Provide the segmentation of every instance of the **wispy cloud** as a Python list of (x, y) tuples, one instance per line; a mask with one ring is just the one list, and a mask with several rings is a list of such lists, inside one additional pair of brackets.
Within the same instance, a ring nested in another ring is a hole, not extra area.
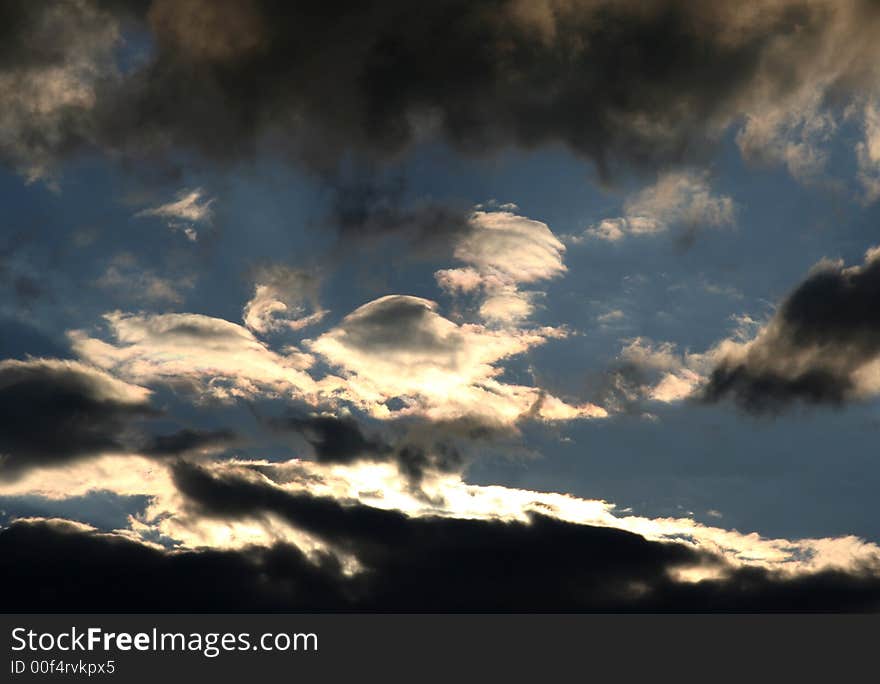
[(707, 172), (679, 171), (662, 174), (654, 184), (625, 199), (623, 216), (604, 219), (586, 229), (582, 236), (576, 236), (571, 240), (577, 243), (589, 238), (617, 242), (629, 236), (652, 235), (667, 231), (672, 227), (679, 226), (694, 231), (705, 227), (714, 228), (734, 225), (735, 205), (730, 196), (714, 194), (711, 189)]
[(206, 197), (203, 189), (198, 188), (191, 190), (183, 190), (178, 193), (176, 200), (165, 204), (139, 211), (135, 217), (157, 217), (166, 219), (168, 226), (174, 230), (183, 232), (189, 240), (194, 241), (198, 240), (198, 232), (194, 225), (209, 223), (212, 217), (212, 207), (216, 199)]
[(563, 260), (565, 246), (545, 223), (515, 214), (510, 210), (517, 205), (505, 204), (495, 211), (476, 210), (470, 218), (470, 230), (455, 243), (454, 257), (468, 266), (437, 271), (434, 277), (441, 288), (453, 295), (476, 293), (481, 295), (479, 314), (482, 319), (495, 324), (516, 324), (530, 317), (534, 310), (534, 302), (542, 293), (538, 291), (523, 291), (520, 286), (562, 276), (567, 270)]

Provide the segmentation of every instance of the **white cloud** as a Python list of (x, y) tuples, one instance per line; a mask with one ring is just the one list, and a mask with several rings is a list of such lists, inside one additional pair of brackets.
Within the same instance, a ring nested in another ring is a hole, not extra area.
[(703, 353), (682, 352), (673, 344), (669, 342), (656, 343), (646, 338), (638, 337), (628, 341), (619, 354), (618, 359), (628, 366), (638, 369), (640, 375), (638, 387), (623, 387), (630, 394), (629, 399), (641, 398), (664, 403), (672, 403), (680, 401), (692, 395), (704, 382), (713, 365), (731, 342), (727, 339)]
[(328, 312), (320, 307), (317, 300), (318, 278), (311, 273), (281, 265), (275, 265), (262, 268), (257, 272), (253, 296), (246, 304), (243, 310), (243, 321), (247, 327), (257, 333), (264, 334), (286, 329), (295, 331), (319, 322)]
[(650, 389), (648, 396), (651, 399), (665, 403), (670, 403), (682, 400), (691, 395), (696, 387), (703, 381), (703, 377), (688, 368), (682, 368), (674, 372), (666, 373), (658, 384)]
[(485, 321), (507, 324), (514, 324), (529, 317), (534, 309), (533, 300), (537, 293), (519, 291), (511, 287), (488, 294), (479, 308), (479, 314)]
[[(453, 293), (480, 292), (479, 317), (485, 323), (456, 323), (442, 316), (433, 301), (405, 295), (390, 295), (362, 305), (333, 328), (301, 343), (309, 353), (289, 346), (281, 354), (253, 335), (295, 329), (321, 321), (326, 312), (318, 306), (318, 280), (313, 274), (281, 265), (265, 267), (256, 272), (254, 295), (243, 307), (244, 326), (199, 314), (138, 315), (115, 312), (104, 315), (112, 340), (105, 341), (80, 330), (69, 333), (75, 352), (89, 362), (139, 382), (158, 382), (187, 387), (201, 394), (222, 399), (249, 398), (264, 395), (292, 397), (331, 411), (357, 408), (381, 420), (414, 414), (434, 419), (474, 417), (492, 424), (514, 426), (521, 420), (569, 420), (607, 416), (605, 409), (590, 403), (569, 403), (539, 387), (502, 382), (505, 361), (553, 339), (567, 336), (567, 330), (547, 326), (529, 329), (519, 326), (533, 311), (535, 299), (544, 293), (518, 290), (519, 284), (555, 277), (566, 271), (562, 258), (564, 246), (545, 224), (506, 211), (473, 213), (471, 232), (458, 242), (454, 252), (466, 267), (436, 272), (438, 284)], [(339, 371), (315, 377), (318, 359)]]
[(340, 368), (347, 382), (346, 392), (353, 401), (359, 401), (374, 415), (381, 416), (387, 412), (385, 402), (396, 397), (407, 405), (400, 413), (420, 414), (439, 419), (465, 415), (480, 417), (491, 423), (512, 424), (531, 412), (535, 417), (549, 419), (604, 416), (604, 410), (591, 404), (568, 406), (568, 413), (538, 388), (504, 383), (496, 378), (503, 372), (498, 363), (565, 333), (553, 328), (525, 330), (493, 330), (477, 324), (458, 325), (438, 314), (436, 302), (410, 296), (390, 295), (366, 304), (347, 316), (339, 325), (310, 343), (309, 349)]
[(601, 325), (605, 326), (625, 320), (626, 316), (622, 310), (618, 309), (613, 309), (597, 316), (596, 319)]
[(465, 268), (461, 268), (438, 270), (435, 274), (435, 278), (439, 286), (444, 290), (450, 293), (468, 293), (478, 290), (483, 284), (484, 276), (478, 271), (472, 268), (469, 267)]
[(472, 216), (471, 223), (473, 230), (458, 242), (454, 253), (456, 258), (475, 267), (480, 272), (487, 275), (497, 275), (508, 281), (521, 283), (549, 279), (563, 274), (566, 269), (561, 258), (566, 248), (546, 224), (506, 211), (491, 212), (477, 211)]
[(73, 349), (80, 357), (95, 365), (135, 382), (143, 383), (160, 382), (189, 387), (203, 394), (222, 399), (251, 397), (263, 394), (291, 396), (310, 395), (317, 390), (316, 384), (305, 370), (313, 363), (312, 357), (292, 349), (284, 355), (272, 351), (243, 327), (221, 319), (190, 313), (151, 315), (137, 315), (112, 312), (104, 316), (114, 342), (106, 342), (88, 335), (82, 330), (69, 332)]
[(212, 208), (215, 198), (206, 198), (204, 192), (200, 187), (192, 190), (183, 190), (178, 193), (176, 200), (156, 207), (145, 209), (137, 213), (135, 217), (157, 217), (167, 219), (167, 224), (171, 229), (183, 232), (190, 241), (197, 241), (198, 234), (194, 224), (207, 223), (212, 219)]
[[(534, 300), (541, 293), (520, 290), (520, 285), (559, 277), (567, 271), (563, 261), (565, 246), (545, 223), (514, 214), (511, 210), (483, 211), (477, 210), (470, 218), (471, 231), (459, 240), (454, 249), (455, 257), (468, 266), (461, 268), (439, 270), (434, 274), (439, 287), (452, 294), (462, 294), (482, 292), (483, 298), (478, 311), (482, 319), (496, 324), (512, 326), (528, 318), (534, 312)], [(513, 205), (501, 205), (508, 209)]]
[(832, 114), (822, 108), (822, 100), (825, 94), (825, 84), (808, 83), (786, 95), (764, 101), (754, 106), (745, 116), (745, 123), (736, 136), (736, 142), (744, 158), (748, 160), (783, 165), (793, 177), (802, 182), (812, 182), (818, 179), (824, 170), (828, 159), (827, 145), (836, 130), (836, 121)]
[(663, 232), (676, 225), (692, 228), (728, 226), (734, 224), (734, 202), (729, 196), (712, 194), (707, 172), (677, 171), (662, 174), (654, 184), (627, 198), (624, 204), (624, 216), (604, 219), (586, 230), (583, 236), (575, 241), (591, 238), (614, 242), (619, 241), (629, 235), (645, 235)]
[[(283, 354), (272, 350), (244, 327), (221, 319), (195, 314), (138, 315), (115, 312), (104, 315), (112, 341), (101, 340), (79, 329), (68, 334), (74, 351), (81, 359), (133, 382), (169, 384), (220, 400), (249, 399), (264, 396), (288, 397), (333, 409), (351, 405), (381, 420), (411, 414), (441, 419), (469, 416), (494, 424), (513, 426), (521, 419), (558, 420), (605, 417), (605, 410), (592, 404), (571, 405), (535, 387), (506, 383), (497, 379), (503, 373), (501, 362), (566, 333), (550, 327), (527, 330), (491, 330), (479, 324), (458, 325), (437, 313), (434, 301), (394, 294), (365, 304), (315, 340), (304, 341), (312, 354), (287, 346)], [(327, 374), (317, 380), (310, 374), (317, 356), (341, 371), (339, 375)], [(403, 406), (391, 410), (387, 402), (397, 399)]]

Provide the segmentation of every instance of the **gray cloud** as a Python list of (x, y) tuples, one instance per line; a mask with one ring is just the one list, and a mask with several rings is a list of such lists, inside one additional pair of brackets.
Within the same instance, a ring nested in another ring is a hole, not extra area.
[[(777, 157), (796, 170), (811, 166), (820, 155), (810, 146), (825, 108), (858, 98), (876, 83), (878, 6), (866, 1), (763, 0), (745, 10), (731, 5), (670, 0), (537, 0), (444, 0), (425, 6), (399, 1), (373, 3), (280, 2), (276, 0), (157, 0), (146, 2), (59, 3), (48, 5), (19, 2), (6, 4), (0, 78), (16, 84), (40, 69), (40, 78), (54, 78), (72, 64), (85, 65), (75, 72), (63, 72), (64, 86), (40, 109), (38, 95), (11, 86), (2, 90), (6, 111), (39, 110), (41, 116), (13, 118), (15, 135), (4, 143), (6, 155), (24, 160), (36, 174), (49, 156), (97, 146), (142, 158), (186, 148), (218, 161), (255, 153), (263, 142), (326, 169), (351, 150), (366, 158), (392, 159), (420, 140), (437, 136), (466, 151), (480, 153), (506, 145), (529, 147), (560, 142), (607, 172), (617, 164), (658, 165), (697, 157), (735, 123), (746, 120), (738, 139), (745, 154)], [(156, 51), (142, 64), (122, 72), (109, 60), (125, 22), (135, 20), (152, 33)]]
[(751, 343), (733, 346), (721, 355), (703, 391), (703, 400), (712, 402), (731, 396), (742, 408), (755, 413), (780, 411), (797, 402), (837, 405), (879, 394), (880, 384), (877, 363), (880, 358), (880, 315), (877, 308), (880, 294), (880, 252), (870, 249), (862, 266), (845, 267), (842, 261), (824, 261), (819, 263), (810, 274), (782, 303), (772, 319)]
[(276, 431), (291, 431), (301, 434), (313, 449), (315, 460), (321, 463), (352, 464), (358, 462), (379, 462), (392, 463), (416, 491), (425, 476), (434, 473), (449, 473), (462, 471), (468, 461), (468, 445), (500, 439), (506, 433), (504, 429), (467, 418), (445, 421), (399, 420), (386, 427), (385, 434), (376, 433), (369, 434), (364, 424), (350, 417), (339, 417), (328, 415), (305, 415), (290, 413), (285, 416), (265, 419), (266, 424)]
[(150, 392), (140, 387), (123, 382), (98, 370), (76, 362), (51, 359), (30, 359), (21, 361), (9, 360), (0, 361), (0, 412), (4, 417), (0, 431), (0, 480), (14, 480), (30, 468), (61, 465), (68, 462), (109, 453), (137, 453), (158, 457), (182, 456), (225, 447), (234, 441), (235, 435), (228, 431), (203, 431), (186, 428), (167, 435), (148, 435), (144, 429), (145, 420), (158, 417), (161, 413), (150, 404)]
[(405, 196), (405, 185), (402, 180), (378, 181), (362, 171), (359, 177), (353, 179), (336, 176), (325, 177), (330, 189), (330, 209), (325, 219), (326, 224), (340, 234), (340, 247), (345, 248), (351, 244), (364, 245), (375, 245), (377, 241), (396, 240), (404, 246), (411, 257), (426, 259), (451, 256), (453, 246), (458, 239), (471, 232), (472, 227), (469, 221), (472, 210), (467, 204), (441, 203), (425, 199), (408, 201)]
[(0, 432), (0, 475), (4, 478), (14, 477), (29, 467), (53, 464), (76, 458), (124, 449), (133, 420), (156, 415), (156, 411), (149, 406), (148, 393), (140, 388), (116, 380), (107, 375), (76, 363), (46, 360), (20, 361), (0, 361), (0, 412), (5, 417)]
[[(245, 612), (354, 610), (371, 612), (410, 611), (568, 612), (572, 611), (759, 612), (868, 612), (880, 608), (880, 587), (875, 576), (860, 572), (826, 571), (793, 578), (756, 568), (736, 570), (721, 579), (691, 583), (672, 580), (670, 571), (693, 562), (714, 563), (683, 544), (653, 542), (627, 532), (575, 524), (535, 515), (530, 524), (434, 518), (409, 519), (396, 512), (360, 507), (348, 508), (325, 499), (278, 501), (262, 499), (262, 509), (280, 509), (312, 529), (319, 529), (337, 541), (348, 538), (368, 564), (368, 571), (349, 577), (332, 553), (310, 557), (288, 544), (231, 551), (205, 549), (171, 552), (62, 521), (19, 521), (0, 532), (0, 571), (7, 580), (0, 586), (0, 599), (8, 610), (90, 612), (98, 611)], [(254, 498), (262, 492), (244, 490), (233, 494), (240, 501), (214, 508), (217, 515), (228, 515), (236, 508), (256, 512)], [(230, 497), (229, 485), (191, 482), (187, 491), (207, 506), (217, 487)]]

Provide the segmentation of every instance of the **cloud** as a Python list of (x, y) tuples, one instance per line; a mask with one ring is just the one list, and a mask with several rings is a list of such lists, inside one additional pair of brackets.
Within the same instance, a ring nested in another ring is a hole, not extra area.
[(534, 300), (543, 293), (532, 291), (520, 291), (519, 285), (559, 277), (567, 271), (563, 261), (564, 246), (546, 224), (505, 210), (490, 211), (476, 210), (470, 218), (470, 230), (456, 239), (454, 257), (468, 266), (435, 271), (435, 278), (440, 288), (453, 295), (481, 293), (482, 298), (478, 311), (482, 320), (499, 325), (514, 325), (528, 318), (534, 310)]
[[(744, 156), (787, 164), (797, 174), (815, 173), (825, 159), (823, 145), (835, 129), (840, 110), (876, 92), (878, 12), (873, 2), (763, 0), (744, 10), (723, 5), (662, 0), (647, 5), (629, 0), (508, 0), (492, 4), (445, 0), (426, 9), (401, 1), (335, 6), (319, 12), (311, 1), (281, 11), (269, 0), (242, 2), (198, 0), (100, 4), (79, 0), (45, 8), (18, 1), (5, 10), (0, 82), (11, 135), (3, 143), (5, 155), (33, 173), (70, 154), (96, 148), (143, 161), (190, 150), (211, 161), (237, 160), (270, 146), (324, 170), (352, 151), (364, 158), (392, 160), (425, 139), (441, 139), (466, 152), (482, 153), (509, 145), (527, 148), (558, 143), (593, 161), (606, 176), (621, 165), (658, 167), (699, 158), (733, 128)], [(153, 50), (122, 70), (115, 65), (113, 49), (128, 21), (150, 34)]]
[(211, 430), (197, 430), (189, 428), (185, 428), (173, 433), (164, 435), (155, 435), (146, 440), (139, 446), (138, 451), (144, 455), (161, 457), (170, 456), (186, 456), (204, 453), (212, 453), (219, 449), (225, 448), (237, 441), (236, 434), (229, 429)]
[(156, 305), (181, 304), (184, 298), (181, 289), (191, 289), (195, 283), (195, 278), (190, 275), (172, 279), (158, 275), (150, 269), (141, 269), (132, 253), (123, 252), (113, 258), (102, 275), (94, 282), (97, 286), (117, 296), (122, 295), (127, 300)]
[(856, 150), (858, 169), (858, 179), (862, 186), (864, 194), (863, 198), (866, 203), (871, 203), (880, 198), (880, 104), (874, 99), (864, 105), (863, 116), (864, 139), (856, 145)]
[(243, 312), (243, 320), (247, 328), (261, 334), (287, 329), (295, 331), (318, 322), (329, 312), (319, 307), (318, 298), (319, 279), (312, 273), (278, 264), (258, 268), (255, 274), (254, 296), (246, 303)]
[(732, 225), (734, 221), (734, 203), (729, 196), (712, 194), (706, 172), (683, 171), (679, 172), (667, 172), (660, 176), (655, 184), (642, 190), (624, 201), (624, 217), (604, 219), (586, 230), (583, 236), (575, 241), (589, 237), (614, 242), (618, 241), (629, 235), (644, 235), (664, 232), (673, 226), (683, 226), (691, 232), (706, 227), (719, 227)]
[[(479, 324), (457, 324), (438, 314), (435, 302), (407, 295), (390, 295), (365, 304), (314, 339), (303, 340), (304, 351), (289, 345), (278, 353), (244, 327), (222, 319), (190, 313), (146, 314), (107, 313), (104, 317), (111, 338), (108, 342), (79, 329), (67, 333), (75, 355), (95, 366), (141, 384), (162, 383), (221, 400), (279, 397), (302, 401), (311, 406), (333, 411), (355, 409), (384, 420), (412, 415), (440, 421), (477, 416), (491, 425), (513, 425), (524, 419), (557, 420), (604, 417), (604, 409), (592, 404), (571, 405), (539, 388), (502, 382), (497, 379), (503, 372), (502, 362), (567, 333), (552, 327), (529, 329), (491, 329)], [(319, 360), (331, 367), (331, 372), (317, 365)]]
[[(27, 482), (29, 474), (42, 472), (45, 479), (54, 480), (59, 476), (58, 471), (82, 460), (95, 460), (107, 456), (123, 457), (118, 467), (131, 469), (132, 463), (124, 461), (144, 456), (154, 458), (212, 455), (238, 440), (233, 431), (184, 428), (169, 434), (151, 434), (148, 421), (162, 415), (150, 404), (151, 390), (124, 382), (100, 370), (75, 361), (31, 358), (24, 361), (7, 359), (0, 362), (0, 411), (6, 417), (0, 432), (0, 480), (9, 483)], [(70, 490), (60, 489), (58, 494), (65, 497)]]
[(473, 266), (486, 277), (493, 276), (516, 283), (526, 283), (553, 278), (562, 275), (566, 270), (562, 260), (565, 247), (545, 223), (504, 211), (475, 211), (471, 220), (473, 230), (463, 237), (456, 245), (454, 254), (457, 259)]
[(390, 449), (389, 445), (377, 437), (369, 437), (365, 435), (356, 421), (349, 417), (340, 418), (330, 415), (300, 416), (289, 415), (282, 418), (275, 418), (268, 421), (270, 426), (279, 430), (288, 430), (300, 433), (312, 447), (318, 462), (348, 464), (361, 460), (371, 460), (383, 457)]
[[(391, 513), (343, 507), (325, 501), (290, 498), (264, 500), (261, 508), (279, 508), (298, 521), (307, 516), (310, 526), (362, 551), (367, 571), (350, 575), (331, 553), (308, 556), (294, 546), (280, 542), (266, 549), (169, 551), (80, 525), (58, 520), (23, 520), (0, 532), (0, 562), (6, 581), (2, 588), (2, 601), (11, 610), (214, 612), (218, 611), (337, 610), (380, 611), (713, 611), (752, 612), (830, 611), (853, 612), (877, 610), (880, 593), (876, 577), (867, 572), (826, 571), (794, 578), (756, 568), (733, 570), (720, 579), (691, 582), (675, 580), (675, 572), (682, 567), (718, 564), (717, 559), (701, 556), (681, 544), (650, 542), (636, 534), (572, 524), (537, 515), (529, 524), (429, 518), (410, 520)], [(255, 491), (240, 483), (196, 482), (194, 477), (187, 487), (218, 514), (253, 508)], [(212, 497), (224, 495), (222, 506)]]
[(691, 369), (682, 369), (676, 373), (667, 373), (658, 384), (651, 389), (649, 398), (665, 403), (669, 403), (682, 400), (689, 397), (704, 379)]
[[(50, 605), (59, 610), (110, 611), (146, 609), (170, 612), (185, 610), (213, 612), (221, 608), (262, 611), (277, 610), (283, 606), (319, 610), (341, 604), (344, 598), (338, 594), (341, 570), (329, 557), (326, 565), (316, 565), (295, 547), (281, 544), (272, 549), (256, 549), (251, 553), (208, 550), (171, 553), (153, 545), (143, 544), (118, 534), (102, 534), (85, 525), (55, 520), (17, 522), (0, 533), (0, 546), (4, 547), (3, 573), (11, 572), (3, 590), (5, 603), (33, 611), (48, 610)], [(17, 554), (20, 562), (13, 567), (9, 553)], [(255, 579), (265, 572), (266, 582)]]
[(24, 470), (42, 465), (49, 465), (124, 449), (132, 440), (132, 422), (155, 415), (149, 404), (150, 390), (120, 381), (103, 372), (76, 362), (51, 359), (30, 359), (26, 361), (0, 360), (0, 412), (5, 417), (0, 432), (0, 479), (18, 478)]
[(600, 403), (611, 411), (631, 413), (644, 410), (644, 401), (674, 403), (689, 398), (701, 388), (719, 353), (719, 346), (702, 353), (695, 353), (687, 350), (681, 351), (671, 342), (658, 343), (646, 338), (638, 337), (626, 341), (613, 366), (605, 375), (604, 382), (598, 393)]
[(497, 363), (565, 333), (552, 328), (525, 330), (493, 330), (477, 324), (458, 325), (437, 313), (436, 303), (420, 298), (402, 295), (390, 295), (365, 304), (344, 318), (339, 325), (309, 343), (307, 348), (339, 368), (346, 381), (345, 393), (375, 417), (389, 416), (388, 401), (399, 398), (406, 407), (394, 413), (401, 415), (421, 415), (436, 420), (480, 415), (490, 424), (511, 424), (530, 413), (548, 419), (603, 416), (605, 412), (599, 407), (587, 404), (575, 407), (546, 396), (539, 388), (504, 383), (496, 379), (502, 372)]
[[(284, 541), (232, 550), (202, 549), (171, 551), (121, 535), (100, 533), (85, 525), (56, 520), (20, 520), (0, 533), (0, 561), (4, 566), (3, 605), (25, 609), (120, 610), (310, 610), (627, 611), (865, 611), (880, 608), (880, 582), (871, 564), (788, 573), (756, 566), (732, 566), (720, 556), (694, 548), (684, 541), (653, 541), (635, 532), (570, 522), (549, 515), (531, 514), (525, 520), (459, 519), (433, 516), (411, 517), (401, 513), (283, 489), (241, 472), (219, 473), (188, 465), (175, 467), (174, 479), (190, 508), (217, 520), (277, 517), (326, 542), (324, 550), (309, 554)], [(339, 559), (348, 553), (357, 559), (353, 568)]]
[[(674, 579), (678, 568), (718, 563), (679, 544), (651, 542), (633, 533), (571, 524), (536, 515), (529, 524), (429, 518), (412, 521), (394, 514), (292, 498), (263, 501), (262, 508), (275, 507), (346, 544), (362, 551), (367, 571), (350, 575), (331, 553), (308, 556), (294, 546), (281, 542), (265, 549), (169, 551), (81, 525), (57, 520), (23, 520), (0, 532), (0, 561), (5, 578), (1, 597), (10, 610), (117, 611), (157, 610), (179, 612), (310, 610), (400, 611), (715, 611), (752, 612), (829, 611), (852, 612), (877, 610), (880, 593), (876, 577), (866, 572), (826, 571), (794, 579), (757, 568), (733, 570), (720, 579), (689, 582)], [(221, 514), (252, 507), (254, 491), (238, 483), (192, 482), (188, 488)], [(224, 506), (211, 498), (222, 493)]]
[(302, 396), (316, 391), (317, 386), (306, 370), (314, 361), (309, 355), (291, 349), (287, 354), (279, 354), (269, 349), (244, 327), (218, 318), (189, 313), (149, 315), (137, 315), (114, 312), (104, 316), (115, 344), (91, 337), (83, 330), (69, 332), (72, 347), (77, 355), (95, 365), (138, 383), (162, 382), (194, 390), (204, 395), (220, 399), (246, 398), (262, 395)]
[[(744, 160), (785, 166), (793, 177), (803, 182), (811, 183), (821, 178), (830, 156), (829, 144), (838, 128), (839, 113), (828, 107), (824, 99), (828, 96), (829, 83), (821, 79), (835, 75), (817, 75), (817, 80), (812, 84), (805, 83), (775, 97), (766, 97), (746, 115), (744, 124), (735, 137)], [(853, 94), (853, 101), (861, 100), (860, 94)]]
[[(672, 570), (670, 579), (690, 585), (698, 581), (704, 588), (734, 575), (766, 574), (782, 582), (808, 582), (818, 576), (836, 575), (869, 579), (877, 577), (880, 549), (855, 537), (789, 540), (776, 539), (703, 525), (687, 518), (645, 518), (617, 511), (613, 504), (566, 495), (495, 486), (466, 484), (456, 469), (423, 468), (419, 481), (411, 479), (404, 463), (356, 460), (346, 463), (297, 460), (278, 462), (234, 460), (197, 465), (165, 460), (157, 462), (133, 456), (108, 456), (27, 472), (16, 482), (0, 482), (0, 496), (41, 496), (57, 502), (95, 492), (114, 492), (121, 496), (150, 497), (146, 510), (129, 518), (129, 526), (116, 534), (150, 545), (158, 542), (179, 552), (203, 549), (236, 550), (254, 559), (278, 544), (294, 546), (317, 565), (334, 556), (348, 578), (370, 578), (376, 551), (396, 558), (395, 563), (406, 568), (413, 550), (405, 538), (383, 538), (381, 530), (391, 520), (396, 528), (426, 538), (443, 526), (477, 533), (487, 523), (509, 529), (529, 528), (537, 516), (570, 529), (599, 528), (666, 545), (680, 545), (686, 557), (708, 559), (707, 563), (688, 563)], [(432, 524), (438, 518), (449, 522)]]
[(318, 463), (350, 466), (358, 464), (392, 464), (415, 492), (420, 492), (419, 486), (426, 477), (449, 473), (462, 473), (468, 460), (463, 443), (471, 444), (480, 442), (484, 445), (493, 440), (510, 434), (512, 430), (487, 425), (476, 419), (463, 418), (447, 421), (400, 421), (390, 424), (396, 435), (374, 433), (368, 434), (363, 424), (348, 416), (339, 417), (331, 415), (304, 415), (290, 413), (282, 417), (266, 419), (267, 425), (278, 431), (291, 431), (301, 434), (311, 447)]
[(597, 316), (596, 319), (599, 324), (604, 327), (618, 323), (626, 319), (626, 315), (621, 309), (613, 309)]
[(533, 301), (544, 293), (518, 290), (519, 285), (557, 277), (567, 271), (563, 261), (564, 246), (546, 224), (506, 211), (473, 211), (464, 232), (455, 229), (454, 255), (468, 266), (435, 273), (438, 281), (457, 291), (477, 288), (482, 296), (477, 313), (486, 323), (456, 323), (440, 314), (436, 302), (407, 295), (389, 295), (364, 304), (333, 327), (301, 343), (302, 349), (288, 345), (278, 352), (257, 336), (318, 323), (327, 312), (318, 303), (319, 280), (317, 274), (277, 263), (256, 269), (254, 295), (243, 307), (243, 326), (221, 319), (193, 313), (134, 314), (115, 311), (104, 315), (109, 341), (81, 329), (67, 333), (75, 354), (94, 365), (141, 384), (161, 383), (191, 390), (202, 396), (225, 400), (280, 397), (302, 401), (321, 412), (359, 411), (383, 420), (415, 415), (437, 422), (476, 418), (492, 426), (514, 427), (521, 420), (563, 421), (607, 416), (605, 409), (590, 403), (573, 404), (538, 387), (499, 381), (504, 362), (546, 342), (567, 336), (567, 330), (550, 326), (526, 328), (520, 324), (533, 312)]
[(112, 82), (118, 75), (112, 54), (121, 39), (119, 21), (92, 2), (75, 1), (38, 5), (21, 0), (13, 0), (0, 9), (0, 41), (3, 45), (0, 59), (0, 157), (31, 181), (49, 177), (55, 169), (58, 159), (94, 140), (93, 117), (100, 84)]
[(452, 294), (466, 294), (478, 290), (483, 284), (484, 279), (480, 272), (473, 268), (458, 268), (438, 270), (435, 274), (435, 278), (439, 286), (444, 290)]
[(486, 296), (479, 308), (479, 314), (486, 322), (505, 324), (515, 324), (529, 317), (534, 311), (533, 302), (537, 294), (532, 292), (522, 292), (514, 287), (500, 287)]
[(796, 403), (838, 405), (880, 394), (880, 323), (876, 311), (876, 303), (880, 290), (880, 250), (872, 249), (866, 253), (863, 265), (845, 267), (842, 261), (824, 260), (816, 264), (806, 279), (785, 298), (772, 318), (750, 342), (729, 341), (714, 366), (702, 396), (705, 401), (714, 402), (731, 396), (744, 410), (757, 413), (781, 411)]
[(183, 190), (179, 192), (176, 200), (156, 207), (145, 209), (134, 215), (138, 217), (157, 217), (166, 219), (169, 227), (173, 230), (183, 232), (190, 241), (197, 241), (198, 233), (194, 225), (201, 223), (209, 223), (212, 217), (212, 208), (215, 198), (205, 198), (204, 192), (200, 187), (192, 190)]
[[(612, 503), (582, 499), (568, 495), (497, 486), (471, 485), (464, 482), (460, 474), (455, 471), (427, 473), (417, 492), (394, 466), (354, 463), (346, 465), (301, 462), (251, 464), (241, 461), (232, 464), (201, 467), (182, 465), (184, 471), (197, 471), (199, 481), (206, 486), (214, 479), (227, 483), (245, 482), (252, 491), (263, 491), (262, 497), (253, 496), (254, 509), (248, 515), (264, 516), (267, 511), (260, 502), (285, 501), (288, 494), (299, 500), (318, 498), (327, 506), (336, 505), (345, 508), (357, 502), (368, 508), (386, 510), (412, 518), (444, 516), (459, 519), (529, 523), (535, 513), (571, 523), (627, 531), (653, 541), (684, 543), (699, 553), (721, 558), (730, 567), (754, 567), (795, 576), (834, 570), (850, 572), (876, 568), (880, 557), (880, 548), (853, 536), (813, 539), (776, 539), (703, 525), (688, 518), (650, 518), (621, 514)], [(227, 510), (226, 518), (240, 521), (238, 513)], [(713, 576), (712, 568), (703, 568), (702, 579)], [(310, 533), (323, 536), (318, 530), (309, 528)], [(180, 467), (174, 471), (179, 485)], [(220, 499), (214, 505), (223, 507)]]
[(325, 178), (330, 187), (330, 210), (324, 220), (325, 225), (339, 234), (341, 250), (356, 245), (358, 249), (373, 249), (389, 240), (395, 240), (406, 248), (409, 257), (416, 259), (446, 258), (456, 241), (471, 230), (469, 207), (451, 202), (440, 203), (429, 199), (406, 200), (403, 180), (378, 181), (370, 175), (367, 179), (346, 179), (333, 174)]

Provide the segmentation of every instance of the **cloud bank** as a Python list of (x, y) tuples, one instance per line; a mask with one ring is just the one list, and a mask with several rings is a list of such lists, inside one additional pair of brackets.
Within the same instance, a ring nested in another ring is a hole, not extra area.
[[(81, 151), (97, 149), (144, 161), (187, 151), (212, 161), (241, 159), (269, 146), (320, 168), (331, 166), (348, 151), (373, 159), (394, 159), (422, 140), (441, 138), (462, 151), (480, 153), (510, 145), (525, 148), (558, 143), (592, 160), (605, 175), (618, 166), (658, 167), (699, 158), (731, 129), (745, 158), (784, 164), (798, 177), (814, 177), (826, 164), (826, 144), (851, 104), (865, 122), (865, 142), (858, 152), (868, 195), (877, 166), (873, 157), (871, 108), (877, 94), (878, 9), (868, 0), (762, 0), (745, 9), (718, 4), (619, 0), (444, 0), (425, 8), (397, 1), (334, 5), (311, 2), (172, 0), (106, 2), (71, 0), (47, 5), (13, 1), (4, 10), (0, 88), (6, 120), (2, 156), (31, 177), (43, 176), (56, 161)], [(134, 30), (148, 32), (153, 46), (120, 65), (116, 54)]]

